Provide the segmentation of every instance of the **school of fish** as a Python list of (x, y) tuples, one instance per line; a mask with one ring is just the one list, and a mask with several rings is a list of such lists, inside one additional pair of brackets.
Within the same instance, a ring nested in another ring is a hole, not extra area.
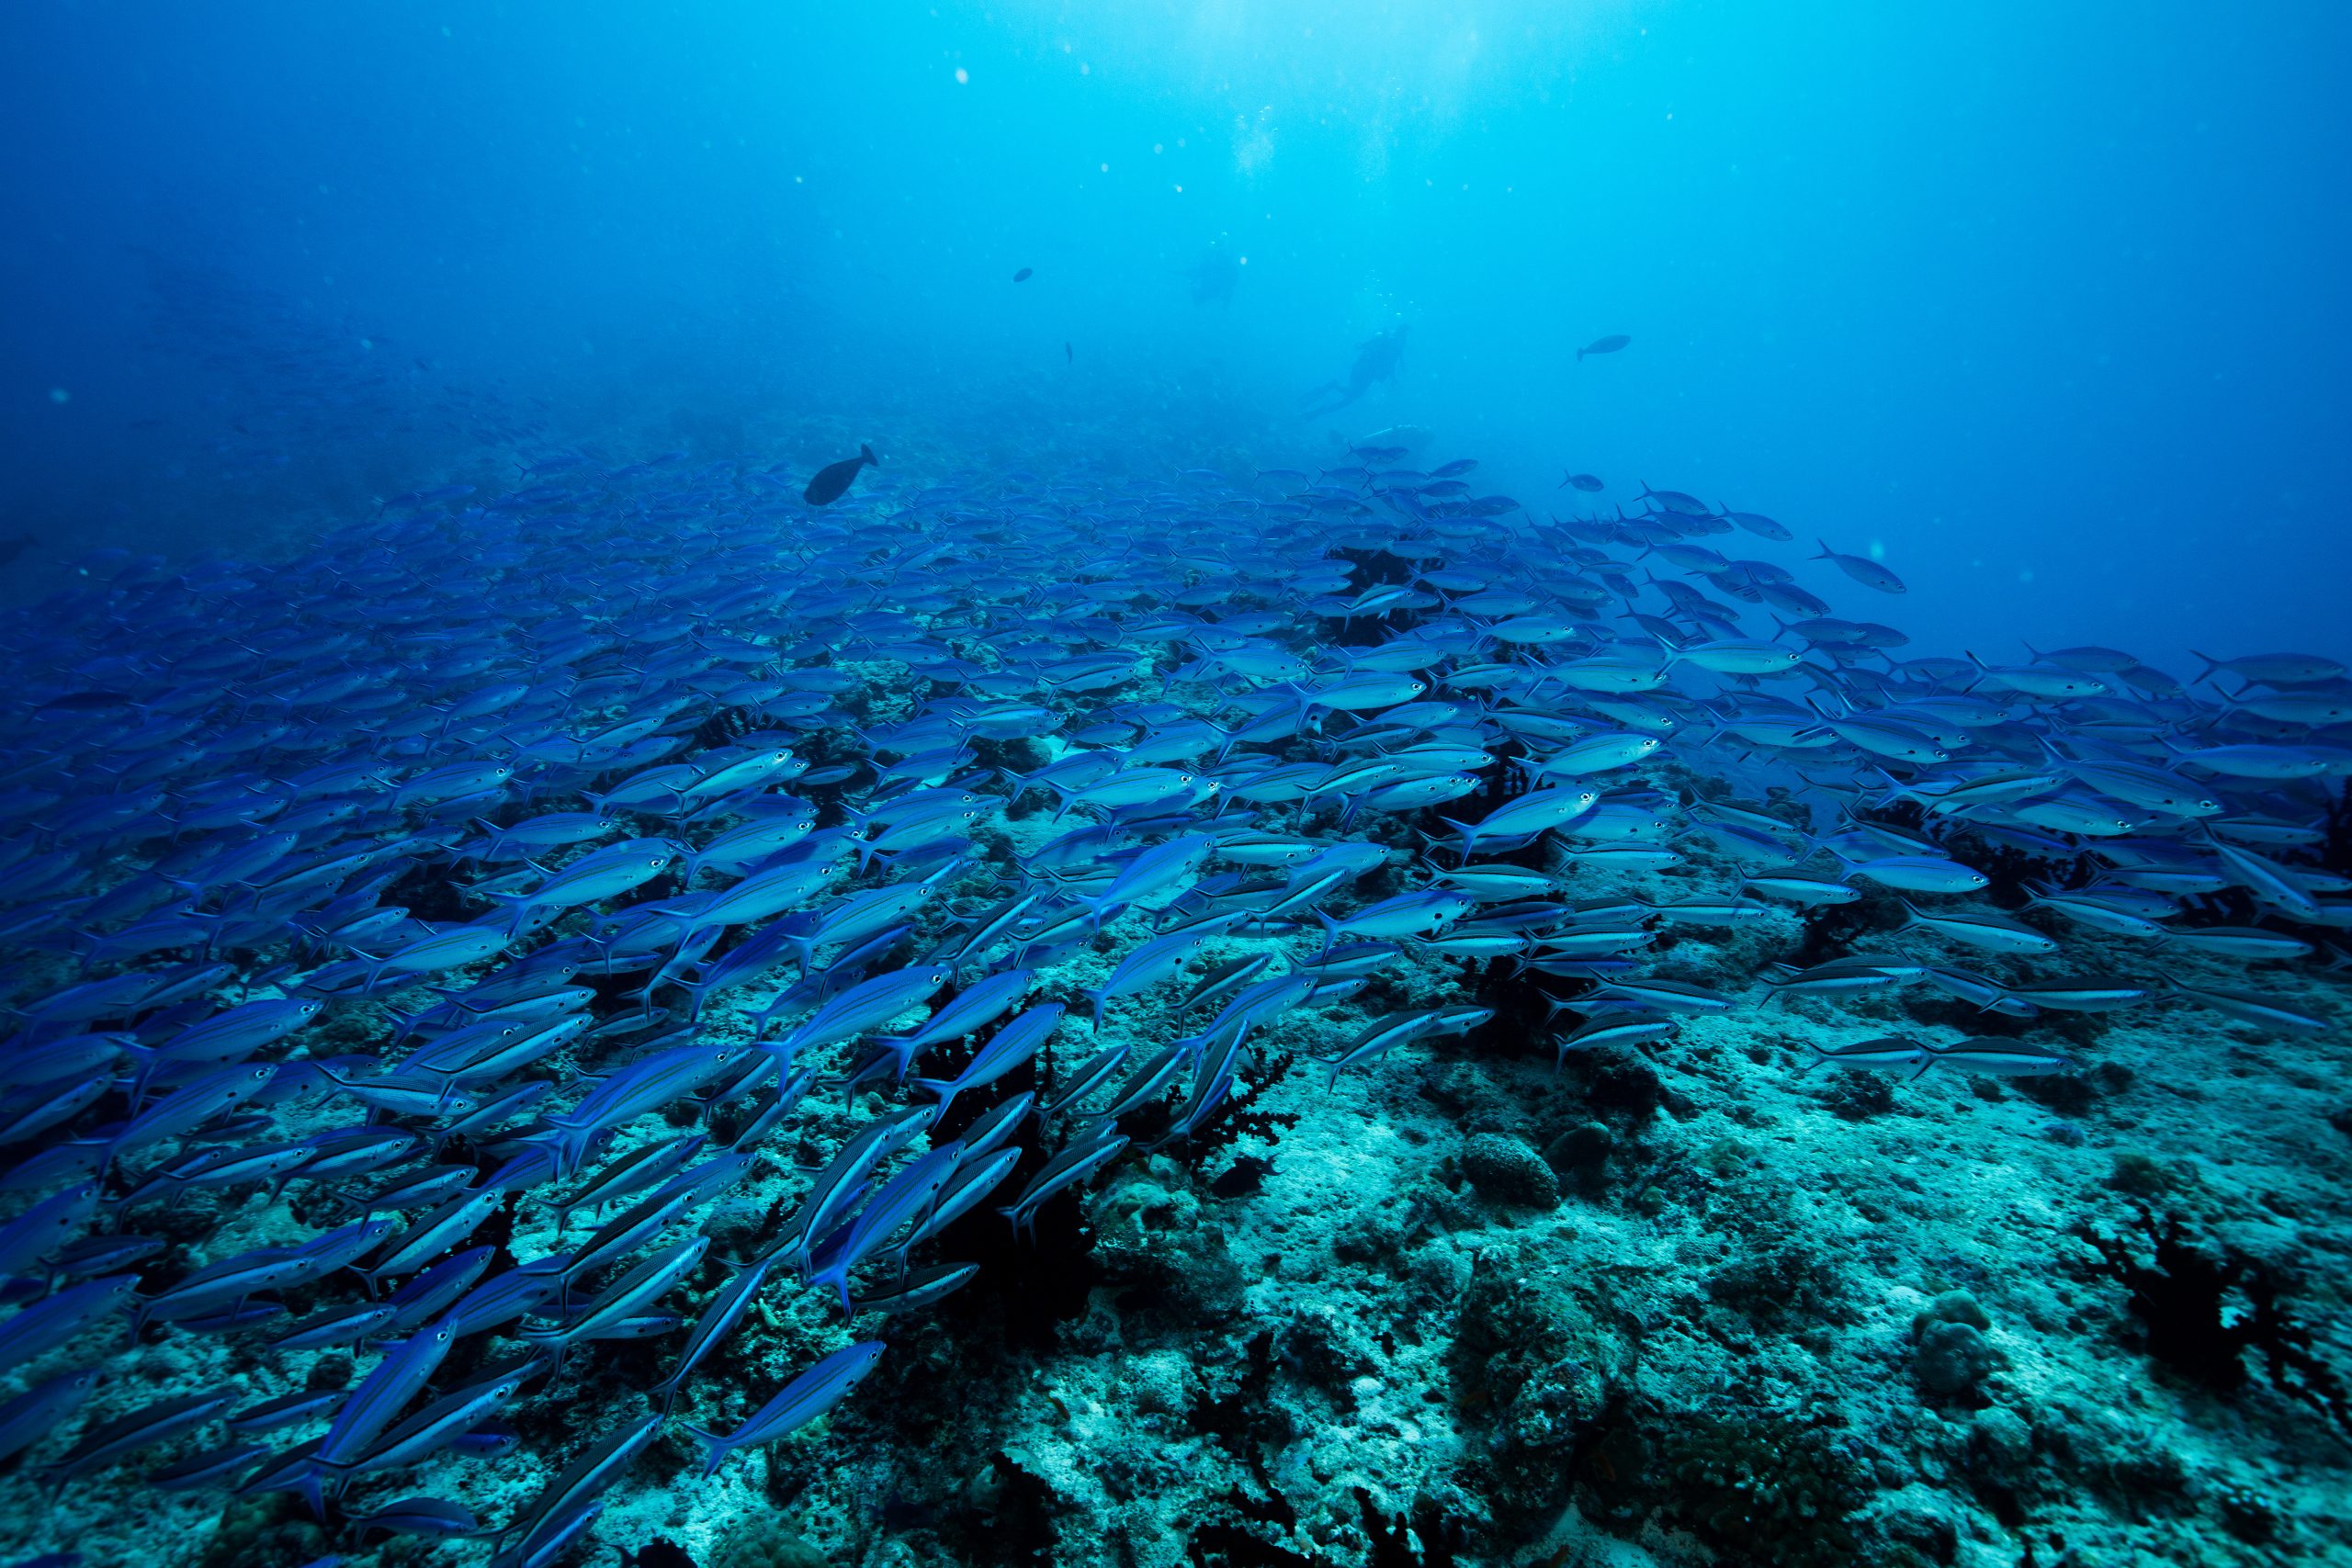
[[(401, 496), (283, 564), (91, 556), (74, 586), (4, 621), (13, 686), (0, 700), (0, 897), (8, 1032), (0, 1051), (0, 1447), (52, 1485), (293, 1495), (348, 1531), (484, 1541), (495, 1568), (552, 1564), (581, 1541), (635, 1460), (667, 1433), (693, 1441), (706, 1474), (820, 1417), (888, 1359), (889, 1325), (967, 1286), (967, 1226), (1014, 1227), (1149, 1148), (1195, 1158), (1285, 1050), (1312, 1040), (1332, 1084), (1401, 1048), (1476, 1050), (1508, 985), (1541, 992), (1547, 1049), (1670, 1049), (1686, 1016), (1908, 988), (1977, 1008), (1984, 1034), (1913, 1033), (1812, 1049), (1844, 1068), (2039, 1075), (2070, 1065), (2032, 1026), (2047, 1013), (2178, 1006), (2283, 1035), (2335, 1027), (2259, 966), (2309, 960), (2352, 921), (2352, 879), (2318, 867), (2351, 765), (2352, 685), (2332, 658), (2286, 653), (2221, 658), (2187, 684), (2118, 649), (2066, 648), (2011, 664), (1905, 655), (1900, 630), (1833, 613), (1830, 591), (1875, 601), (1905, 584), (1868, 554), (1727, 554), (1795, 543), (1779, 522), (1645, 485), (1632, 509), (1558, 520), (1476, 490), (1472, 459), (1415, 468), (1405, 447), (1370, 446), (1330, 471), (1184, 472), (1163, 481), (874, 468), (658, 458), (620, 468), (556, 453), (501, 496), (454, 484)], [(1651, 949), (1782, 913), (1902, 899), (1908, 925), (1878, 943), (1724, 989), (1657, 974)], [(773, 1387), (733, 1390), (710, 1369), (752, 1310), (797, 1292), (831, 1303), (844, 1343)], [(233, 1376), (158, 1400), (130, 1370), (146, 1349), (185, 1337), (237, 1347)], [(479, 1519), (446, 1482), (467, 1465), (529, 1466), (548, 1479), (513, 1517)], [(713, 1205), (753, 1186), (778, 1192), (757, 1247), (721, 1254), (702, 1226)], [(546, 1452), (505, 1419), (532, 1402), (560, 1403), (584, 1441)], [(1384, 976), (1440, 975), (1457, 999), (1405, 1012), (1377, 1008)], [(602, 1347), (650, 1340), (668, 1376), (616, 1386)], [(847, 1136), (797, 1154), (814, 1109), (872, 1106)], [(2174, 976), (2183, 955), (2246, 971), (2228, 987)], [(2145, 954), (2121, 973), (2069, 959), (2082, 946)], [(347, 1384), (309, 1376), (327, 1354), (353, 1359)]]

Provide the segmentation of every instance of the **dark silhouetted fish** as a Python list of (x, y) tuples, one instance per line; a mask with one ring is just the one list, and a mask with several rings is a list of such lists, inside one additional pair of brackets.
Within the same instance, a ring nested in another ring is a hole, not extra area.
[(1588, 355), (1613, 354), (1628, 346), (1631, 340), (1629, 335), (1620, 333), (1607, 335), (1598, 339), (1577, 351), (1577, 358), (1579, 362)]
[(861, 468), (868, 464), (879, 465), (869, 446), (862, 445), (859, 457), (827, 465), (814, 475), (804, 491), (804, 500), (814, 506), (830, 504), (846, 491)]
[(1012, 276), (1012, 281), (1017, 284), (1024, 282), (1034, 276), (1034, 268), (1024, 266), (1018, 270)]
[(132, 705), (138, 700), (129, 694), (106, 689), (89, 689), (64, 694), (39, 704), (39, 712), (96, 712)]
[(1597, 492), (1604, 488), (1603, 481), (1597, 477), (1588, 473), (1566, 473), (1558, 488), (1573, 488), (1583, 492)]

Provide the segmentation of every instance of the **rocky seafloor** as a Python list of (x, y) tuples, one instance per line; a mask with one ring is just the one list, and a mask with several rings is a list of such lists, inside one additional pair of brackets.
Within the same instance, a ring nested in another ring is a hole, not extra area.
[[(967, 1220), (953, 1252), (985, 1264), (979, 1284), (897, 1325), (886, 1367), (831, 1418), (700, 1480), (684, 1438), (659, 1442), (614, 1495), (597, 1537), (705, 1568), (823, 1563), (1311, 1564), (2128, 1564), (2316, 1562), (2352, 1553), (2352, 1453), (2324, 1367), (2343, 1357), (2352, 1069), (2341, 1034), (2289, 1043), (2183, 1008), (2065, 1021), (2080, 1071), (2035, 1081), (1806, 1069), (1804, 1048), (1886, 1033), (1922, 1008), (1902, 995), (1694, 1018), (1661, 1046), (1552, 1054), (1533, 992), (1460, 965), (1421, 964), (1376, 1000), (1406, 1007), (1478, 991), (1502, 1013), (1470, 1037), (1410, 1046), (1327, 1087), (1322, 1067), (1372, 1001), (1288, 1016), (1203, 1157), (1145, 1156), (1044, 1214), (1035, 1241), (1016, 1241), (992, 1213)], [(306, 1563), (339, 1543), (288, 1496), (231, 1502), (80, 1483), (53, 1495), (21, 1463), (0, 1478), (0, 1518), (104, 1562), (236, 1566)], [(836, 1309), (809, 1293), (762, 1304), (710, 1366), (697, 1418), (713, 1424), (844, 1337)], [(1812, 934), (1792, 912), (1736, 934), (1696, 931), (1670, 943), (1655, 973), (1730, 985)], [(217, 1340), (176, 1337), (131, 1357), (132, 1388), (209, 1387), (258, 1370)], [(708, 1228), (722, 1246), (794, 1192), (785, 1139)], [(481, 1466), (438, 1490), (496, 1517), (540, 1480)], [(829, 1102), (802, 1118), (800, 1145), (811, 1161), (865, 1116)], [(2250, 1279), (2275, 1284), (2279, 1346), (2242, 1342)], [(469, 1544), (387, 1540), (367, 1555), (390, 1565), (471, 1559)], [(2332, 1006), (2340, 986), (2275, 968), (2273, 992)], [(268, 1240), (279, 1213), (233, 1203), (236, 1246)], [(574, 1438), (555, 1398), (520, 1423), (560, 1443)], [(349, 1377), (346, 1356), (312, 1357), (311, 1384)], [(1702, 853), (1651, 887), (1716, 877)], [(198, 1193), (174, 1224), (199, 1231), (214, 1204)], [(1112, 1006), (1105, 1036), (1159, 1021)], [(1100, 981), (1081, 959), (1055, 978), (1070, 988)], [(1833, 913), (1863, 928), (1888, 914), (1869, 905)]]

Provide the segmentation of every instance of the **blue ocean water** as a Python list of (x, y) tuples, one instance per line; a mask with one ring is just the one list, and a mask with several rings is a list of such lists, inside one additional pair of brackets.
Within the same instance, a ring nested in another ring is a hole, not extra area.
[(15, 679), (0, 703), (0, 1561), (48, 1563), (588, 1562), (1641, 1563), (2312, 1562), (2346, 1554), (2346, 926), (2352, 926), (2352, 536), (2341, 525), (2352, 355), (2352, 13), (2335, 5), (1884, 7), (1711, 0), (345, 6), (28, 0), (0, 12), (0, 641)]
[[(1393, 323), (1413, 328), (1408, 368), (1361, 412), (1432, 426), (1532, 493), (1575, 467), (1631, 495), (1642, 479), (1744, 505), (1909, 568), (1908, 629), (1935, 643), (2110, 642), (2177, 658), (2186, 629), (2224, 645), (2343, 648), (2333, 583), (2352, 574), (2332, 513), (2344, 457), (2348, 111), (2331, 86), (2352, 26), (2334, 6), (2284, 6), (2246, 19), (2183, 6), (1981, 6), (1931, 18), (1856, 6), (1618, 5), (683, 6), (655, 19), (628, 6), (239, 6), (183, 14), (103, 4), (10, 8), (9, 163), (3, 505), (36, 536), (217, 527), (237, 509), (236, 479), (203, 494), (207, 474), (278, 464), (343, 499), (481, 460), (463, 437), (394, 445), (326, 417), (233, 439), (255, 410), (304, 394), (300, 376), (218, 361), (277, 333), (312, 344), (317, 379), (391, 378), (423, 425), (464, 393), (549, 399), (551, 437), (593, 436), (609, 410), (721, 446), (732, 419), (789, 399), (843, 417), (953, 387), (979, 434), (1023, 440), (986, 400), (1016, 387), (1067, 395), (1051, 418), (1134, 452), (1159, 404), (1196, 439), (1284, 407)], [(1197, 304), (1188, 272), (1214, 254), (1238, 269), (1229, 299)], [(1574, 348), (1620, 331), (1636, 349), (1577, 367)]]

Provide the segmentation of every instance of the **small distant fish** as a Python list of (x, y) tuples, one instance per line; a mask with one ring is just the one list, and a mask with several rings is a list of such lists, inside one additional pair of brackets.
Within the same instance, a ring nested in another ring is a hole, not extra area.
[(1640, 495), (1644, 499), (1652, 501), (1664, 511), (1682, 517), (1702, 518), (1711, 517), (1712, 513), (1707, 504), (1689, 493), (1672, 490), (1654, 490), (1645, 482)]
[(1928, 1046), (1931, 1066), (1946, 1066), (1955, 1070), (1996, 1076), (2022, 1077), (2043, 1077), (2064, 1072), (2073, 1064), (2063, 1054), (2013, 1040), (1996, 1038), (1969, 1038), (1943, 1046)]
[(1587, 473), (1566, 473), (1558, 488), (1572, 488), (1586, 493), (1597, 492), (1604, 488), (1604, 482), (1596, 476)]
[(1905, 586), (1894, 573), (1870, 558), (1845, 554), (1832, 550), (1825, 542), (1817, 541), (1821, 546), (1820, 553), (1812, 559), (1829, 559), (1853, 580), (1883, 592), (1904, 593)]
[(390, 510), (413, 510), (425, 506), (464, 498), (474, 493), (476, 487), (469, 484), (453, 484), (435, 488), (406, 492), (383, 501), (378, 508), (379, 516)]
[(137, 700), (128, 694), (106, 689), (90, 689), (60, 694), (39, 705), (39, 712), (91, 712), (132, 705)]
[(1720, 511), (1719, 515), (1727, 518), (1736, 525), (1760, 536), (1779, 542), (1788, 542), (1794, 537), (1788, 528), (1770, 517), (1758, 513), (1725, 510)]
[(2191, 650), (2193, 656), (2204, 661), (2206, 668), (2195, 679), (2199, 682), (2210, 681), (2217, 671), (2227, 671), (2249, 684), (2269, 684), (2315, 682), (2338, 679), (2346, 672), (2344, 663), (2324, 656), (2296, 653), (2262, 654), (2222, 660)]
[(474, 1515), (460, 1505), (429, 1497), (414, 1497), (394, 1502), (366, 1515), (351, 1517), (349, 1523), (362, 1540), (370, 1530), (380, 1529), (389, 1533), (434, 1538), (455, 1538), (477, 1534), (480, 1528)]
[(831, 503), (845, 492), (862, 467), (870, 464), (878, 467), (878, 459), (873, 455), (870, 446), (862, 444), (859, 457), (829, 464), (814, 475), (804, 491), (804, 500), (810, 504), (822, 506)]
[(1013, 275), (1012, 281), (1017, 284), (1024, 282), (1034, 276), (1034, 268), (1025, 266), (1021, 268)]
[(706, 1447), (704, 1475), (714, 1474), (734, 1450), (774, 1440), (822, 1416), (857, 1385), (871, 1371), (886, 1347), (879, 1341), (863, 1341), (830, 1354), (790, 1382), (779, 1393), (732, 1433), (723, 1437), (691, 1425), (685, 1429)]
[(1577, 358), (1579, 362), (1588, 355), (1613, 354), (1626, 348), (1631, 342), (1630, 335), (1619, 333), (1606, 335), (1598, 339), (1577, 351)]
[(1074, 363), (1074, 351), (1070, 343), (1065, 342), (1065, 347), (1066, 362)]

